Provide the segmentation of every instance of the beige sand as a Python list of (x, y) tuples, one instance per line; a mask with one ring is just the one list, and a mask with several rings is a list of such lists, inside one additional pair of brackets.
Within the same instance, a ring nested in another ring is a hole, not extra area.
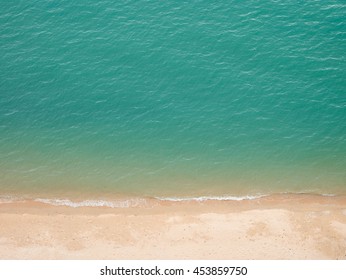
[(155, 203), (146, 207), (121, 208), (91, 207), (74, 208), (61, 206), (52, 206), (36, 202), (0, 203), (0, 259), (7, 259), (346, 259), (346, 197), (327, 197), (307, 195), (281, 195), (248, 201), (167, 202)]

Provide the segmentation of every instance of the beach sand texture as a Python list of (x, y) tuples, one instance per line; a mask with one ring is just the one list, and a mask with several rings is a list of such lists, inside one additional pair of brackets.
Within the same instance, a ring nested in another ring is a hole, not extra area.
[(0, 203), (0, 259), (7, 259), (346, 259), (346, 197), (328, 197), (308, 195), (282, 195), (251, 200), (237, 201), (218, 201), (152, 202), (149, 206), (124, 208), (92, 207), (78, 207), (54, 206), (36, 202)]

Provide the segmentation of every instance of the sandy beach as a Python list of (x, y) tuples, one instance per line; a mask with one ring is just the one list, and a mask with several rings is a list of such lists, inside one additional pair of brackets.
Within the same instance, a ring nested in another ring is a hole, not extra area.
[(299, 194), (301, 195), (280, 195), (251, 200), (237, 201), (186, 201), (182, 202), (154, 201), (143, 207), (116, 208), (102, 207), (77, 207), (55, 206), (32, 201), (5, 203), (0, 204), (0, 259), (7, 259), (346, 259), (346, 196), (330, 197)]

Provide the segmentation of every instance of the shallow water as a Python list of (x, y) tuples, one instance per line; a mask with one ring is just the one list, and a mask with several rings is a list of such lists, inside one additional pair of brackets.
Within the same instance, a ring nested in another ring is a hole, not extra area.
[(189, 196), (242, 196), (282, 192), (297, 193), (346, 194), (346, 58), (346, 5), (341, 1), (270, 1), (222, 2), (196, 1), (186, 2), (89, 0), (85, 1), (20, 1), (1, 3), (0, 16), (0, 191), (4, 195), (36, 193), (74, 193), (143, 195), (172, 197)]

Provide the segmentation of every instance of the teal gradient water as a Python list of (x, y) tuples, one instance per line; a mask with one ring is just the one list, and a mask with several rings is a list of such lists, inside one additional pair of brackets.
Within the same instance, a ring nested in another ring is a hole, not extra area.
[(33, 0), (29, 1), (0, 1), (0, 194), (40, 192), (97, 192), (176, 196), (193, 195), (236, 195), (283, 192), (302, 192), (346, 194), (346, 6), (344, 1), (118, 1), (106, 0), (64, 1)]

